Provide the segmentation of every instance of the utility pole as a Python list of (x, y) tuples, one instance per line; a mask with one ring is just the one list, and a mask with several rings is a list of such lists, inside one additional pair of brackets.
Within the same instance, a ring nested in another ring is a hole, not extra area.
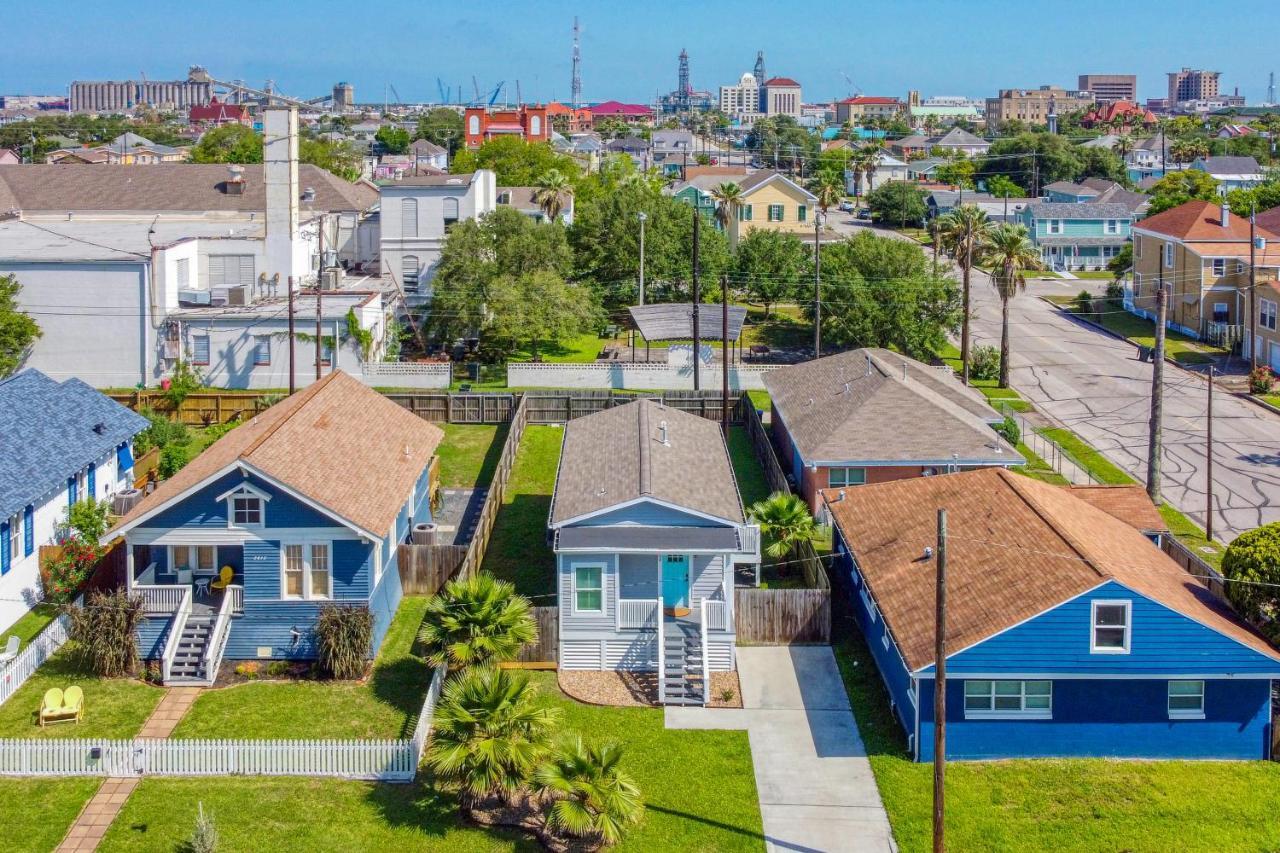
[(1255, 332), (1256, 297), (1256, 201), (1251, 203), (1250, 230), (1249, 309), (1249, 327), (1248, 331), (1250, 358), (1250, 370), (1257, 369), (1257, 345)]
[(1146, 490), (1152, 502), (1158, 506), (1160, 501), (1161, 427), (1162, 415), (1163, 373), (1165, 342), (1165, 328), (1168, 298), (1161, 273), (1157, 295), (1157, 320), (1155, 332), (1155, 346), (1153, 354), (1153, 370), (1150, 409), (1148, 458)]
[(642, 210), (638, 215), (640, 226), (639, 251), (639, 305), (643, 306), (645, 303), (645, 223), (647, 219), (647, 214)]
[(722, 427), (724, 434), (728, 436), (730, 424), (729, 419), (729, 330), (728, 297), (729, 282), (727, 275), (721, 275), (722, 304), (722, 328), (721, 333), (722, 353)]
[(814, 336), (815, 360), (821, 357), (820, 345), (821, 341), (821, 303), (820, 280), (820, 225), (821, 215), (820, 211), (815, 211), (814, 219), (815, 227), (815, 236), (814, 259), (815, 264), (814, 287), (814, 309), (815, 313), (814, 326)]
[(693, 384), (695, 390), (700, 390), (700, 326), (700, 226), (701, 214), (695, 209), (693, 213), (693, 228), (692, 289)]
[(291, 275), (288, 279), (288, 353), (289, 375), (289, 392), (292, 396), (296, 389), (295, 354), (295, 278)]
[(321, 214), (318, 230), (318, 245), (319, 253), (317, 270), (316, 293), (316, 343), (315, 348), (315, 377), (318, 382), (322, 377), (322, 292), (324, 261), (324, 218)]
[(934, 748), (933, 798), (933, 853), (943, 853), (945, 849), (944, 824), (945, 802), (946, 728), (946, 570), (947, 548), (947, 514), (945, 508), (937, 511), (937, 537), (935, 615)]
[(1215, 369), (1211, 364), (1208, 371), (1207, 396), (1207, 426), (1206, 449), (1206, 508), (1205, 531), (1206, 540), (1213, 541), (1213, 495), (1214, 491), (1213, 472), (1213, 392)]

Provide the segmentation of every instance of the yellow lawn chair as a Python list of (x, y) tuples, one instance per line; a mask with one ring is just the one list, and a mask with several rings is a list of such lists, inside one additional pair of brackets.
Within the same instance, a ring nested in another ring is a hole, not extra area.
[(211, 590), (225, 590), (232, 582), (234, 578), (234, 569), (230, 566), (223, 566), (221, 569), (220, 578), (211, 583)]
[(84, 698), (82, 689), (78, 686), (72, 686), (67, 688), (65, 692), (57, 688), (52, 688), (46, 691), (39, 712), (39, 726), (44, 727), (47, 723), (72, 721), (78, 724), (81, 720), (84, 707)]

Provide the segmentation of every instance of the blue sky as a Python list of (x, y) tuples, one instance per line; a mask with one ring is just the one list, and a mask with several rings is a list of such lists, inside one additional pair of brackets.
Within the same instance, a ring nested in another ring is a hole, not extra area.
[(1137, 73), (1142, 98), (1162, 95), (1166, 72), (1184, 66), (1220, 69), (1225, 92), (1237, 87), (1253, 104), (1265, 98), (1267, 73), (1280, 65), (1274, 50), (1276, 3), (1244, 0), (1213, 6), (1179, 0), (1151, 3), (1087, 0), (1050, 4), (972, 0), (795, 4), (745, 0), (711, 3), (423, 2), (386, 1), (376, 4), (223, 0), (215, 4), (120, 6), (67, 0), (57, 3), (22, 5), (22, 15), (6, 15), (0, 93), (59, 93), (71, 79), (181, 78), (189, 64), (204, 64), (218, 79), (242, 79), (255, 86), (272, 77), (284, 93), (317, 97), (341, 79), (354, 83), (358, 101), (380, 101), (388, 81), (406, 101), (436, 99), (436, 77), (469, 93), (473, 74), (485, 90), (504, 79), (512, 90), (518, 78), (526, 99), (568, 98), (571, 24), (575, 12), (582, 21), (584, 99), (648, 100), (675, 87), (678, 53), (689, 50), (694, 88), (713, 90), (751, 69), (757, 49), (765, 50), (767, 71), (799, 79), (807, 101), (847, 95), (846, 73), (864, 93), (904, 96), (909, 87), (931, 94), (987, 95), (1002, 87), (1074, 86), (1079, 73)]

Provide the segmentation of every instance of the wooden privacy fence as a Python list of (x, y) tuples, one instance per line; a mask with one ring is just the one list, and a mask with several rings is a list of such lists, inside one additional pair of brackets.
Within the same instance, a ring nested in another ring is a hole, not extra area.
[[(82, 593), (93, 591), (110, 591), (125, 585), (127, 569), (127, 549), (123, 539), (117, 539), (107, 549), (99, 559), (81, 588)], [(42, 581), (47, 587), (46, 560), (57, 559), (62, 553), (65, 547), (57, 545), (43, 545), (38, 547), (38, 560)]]
[(70, 629), (70, 618), (63, 613), (57, 617), (39, 634), (29, 642), (26, 648), (21, 650), (17, 658), (8, 665), (0, 669), (0, 706), (9, 699), (36, 671), (46, 661), (68, 641)]
[(502, 503), (521, 439), (528, 423), (525, 399), (518, 400), (512, 412), (509, 429), (473, 535), (466, 552), (457, 570), (457, 577), (464, 578), (472, 576), (478, 572), (483, 560), (496, 518)]
[(425, 420), (436, 423), (457, 423), (496, 424), (508, 421), (511, 417), (516, 401), (515, 395), (508, 393), (418, 393), (384, 392), (384, 396), (402, 406)]
[(176, 409), (162, 391), (135, 391), (128, 393), (108, 393), (108, 397), (136, 411), (148, 409), (172, 416), (177, 420), (189, 426), (202, 426), (225, 423), (236, 419), (247, 420), (269, 407), (274, 398), (262, 392), (210, 391), (193, 392), (183, 399)]
[(827, 589), (763, 589), (737, 588), (735, 592), (735, 627), (738, 643), (744, 645), (829, 644), (831, 631), (831, 591)]
[[(723, 396), (718, 386), (707, 390), (671, 390), (658, 393), (647, 393), (607, 390), (529, 391), (521, 394), (527, 408), (529, 422), (537, 424), (557, 424), (642, 399), (657, 400), (667, 407), (694, 414), (718, 422), (722, 420)], [(729, 399), (729, 422), (735, 425), (740, 422), (741, 414), (739, 410), (740, 399), (745, 396), (731, 389)]]
[(801, 541), (798, 546), (799, 564), (808, 588), (819, 590), (830, 590), (831, 587), (823, 560), (818, 555), (812, 543), (808, 541)]
[(762, 423), (753, 402), (747, 395), (742, 395), (738, 404), (739, 416), (756, 456), (762, 467), (771, 492), (790, 493), (790, 488), (769, 436)]
[(1197, 578), (1219, 600), (1229, 603), (1226, 593), (1225, 581), (1221, 573), (1193, 552), (1173, 535), (1163, 535), (1161, 539), (1161, 547), (1164, 552), (1187, 572)]
[(456, 571), (467, 555), (469, 547), (460, 545), (434, 545), (400, 544), (397, 550), (397, 564), (404, 595), (434, 595)]
[(537, 625), (538, 639), (535, 643), (526, 644), (513, 663), (531, 668), (542, 666), (554, 669), (558, 660), (558, 618), (559, 608), (555, 606), (541, 606), (530, 608)]

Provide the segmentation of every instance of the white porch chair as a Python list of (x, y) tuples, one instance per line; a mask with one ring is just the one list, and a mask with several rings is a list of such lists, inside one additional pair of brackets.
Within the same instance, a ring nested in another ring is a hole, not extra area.
[(10, 664), (17, 657), (21, 642), (19, 637), (15, 635), (11, 635), (8, 639), (4, 652), (0, 652), (0, 667), (4, 667)]

